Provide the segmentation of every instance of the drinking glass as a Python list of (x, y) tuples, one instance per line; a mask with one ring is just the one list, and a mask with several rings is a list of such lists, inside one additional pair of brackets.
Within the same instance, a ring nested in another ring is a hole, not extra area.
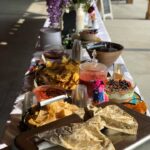
[(36, 106), (37, 102), (36, 99), (33, 93), (29, 91), (30, 92), (26, 92), (25, 95), (24, 100), (22, 102), (22, 114), (24, 114), (29, 110), (27, 109), (31, 108), (31, 106), (35, 104)]
[(77, 85), (76, 89), (72, 91), (72, 103), (75, 104), (80, 107), (86, 107), (89, 103), (90, 105), (90, 100), (88, 98), (87, 87), (84, 85), (81, 84)]

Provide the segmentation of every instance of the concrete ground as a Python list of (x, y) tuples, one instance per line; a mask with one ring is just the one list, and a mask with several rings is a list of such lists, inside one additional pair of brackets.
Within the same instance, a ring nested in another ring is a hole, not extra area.
[(122, 44), (125, 48), (125, 49), (122, 55), (129, 70), (140, 90), (145, 100), (148, 104), (148, 105), (150, 109), (150, 20), (145, 20), (145, 16), (147, 9), (148, 1), (146, 0), (134, 0), (134, 4), (128, 4), (121, 2), (122, 3), (114, 2), (112, 4), (114, 20), (110, 20), (108, 19), (104, 22), (108, 31), (113, 42), (116, 42)]
[(12, 109), (13, 104), (21, 89), (23, 82), (24, 74), (29, 66), (32, 55), (35, 50), (35, 45), (39, 31), (43, 24), (46, 18), (45, 13), (45, 6), (44, 8), (41, 6), (45, 5), (45, 0), (41, 1), (41, 0), (36, 1), (32, 0), (0, 0), (0, 137), (2, 135), (5, 123), (9, 116), (9, 114)]

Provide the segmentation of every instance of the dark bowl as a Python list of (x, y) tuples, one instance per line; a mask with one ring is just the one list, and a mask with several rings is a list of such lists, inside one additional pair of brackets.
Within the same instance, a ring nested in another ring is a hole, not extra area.
[(68, 58), (70, 56), (62, 50), (52, 49), (54, 50), (48, 50), (43, 52), (43, 56), (44, 55), (46, 59), (52, 60), (56, 60), (64, 58), (62, 57), (65, 56)]
[(122, 45), (116, 43), (108, 42), (99, 42), (99, 43), (87, 45), (86, 48), (91, 58), (92, 58), (92, 53), (95, 49), (97, 54), (96, 57), (97, 58), (99, 62), (104, 64), (108, 67), (110, 67), (112, 64), (113, 66), (113, 64), (121, 54), (124, 48)]

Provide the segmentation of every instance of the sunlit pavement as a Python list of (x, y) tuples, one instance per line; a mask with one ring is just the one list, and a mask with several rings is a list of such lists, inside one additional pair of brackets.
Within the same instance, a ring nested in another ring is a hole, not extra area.
[(113, 10), (114, 20), (108, 20), (108, 18), (105, 22), (106, 27), (110, 35), (113, 42), (116, 42), (122, 44), (125, 48), (125, 50), (122, 55), (130, 72), (134, 79), (134, 80), (139, 87), (142, 95), (143, 95), (145, 100), (148, 104), (150, 109), (150, 20), (145, 20), (145, 16), (146, 14), (148, 1), (146, 0), (134, 0), (134, 4), (117, 3), (113, 4)]
[(46, 9), (45, 8), (45, 1), (21, 0), (1, 0), (0, 3), (0, 135), (1, 137), (4, 127), (5, 123), (8, 118), (9, 114), (12, 109), (13, 104), (15, 99), (20, 92), (23, 82), (24, 74), (30, 63), (31, 58), (32, 54), (35, 50), (35, 45), (39, 31), (43, 24), (46, 18), (45, 13)]

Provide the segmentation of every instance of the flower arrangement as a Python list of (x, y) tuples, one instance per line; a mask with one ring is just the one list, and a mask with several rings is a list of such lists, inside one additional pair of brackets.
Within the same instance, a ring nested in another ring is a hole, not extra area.
[(95, 9), (93, 8), (95, 7), (91, 6), (94, 0), (46, 0), (47, 7), (48, 7), (47, 11), (49, 15), (50, 23), (50, 27), (55, 28), (55, 27), (57, 28), (61, 28), (61, 21), (64, 11), (71, 9), (75, 6), (74, 5), (84, 4), (84, 10), (89, 13), (90, 13)]
[(59, 26), (61, 19), (61, 17), (63, 13), (63, 8), (64, 8), (68, 5), (70, 0), (46, 0), (46, 3), (48, 7), (47, 11), (49, 15), (50, 21), (50, 25), (51, 27), (58, 26)]

